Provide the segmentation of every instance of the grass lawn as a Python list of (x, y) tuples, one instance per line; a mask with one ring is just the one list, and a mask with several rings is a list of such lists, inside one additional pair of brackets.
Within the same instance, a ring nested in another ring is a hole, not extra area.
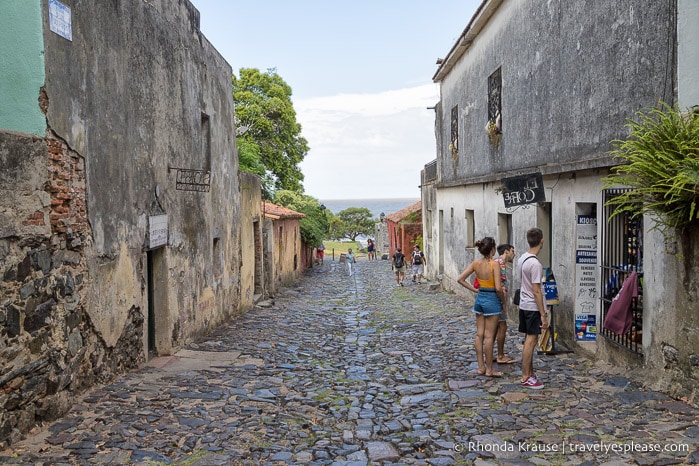
[(359, 252), (359, 250), (357, 242), (347, 241), (342, 242), (332, 241), (323, 241), (326, 247), (325, 252), (325, 259), (329, 258), (332, 259), (334, 249), (335, 259), (339, 261), (340, 254), (347, 253), (348, 249), (352, 248), (356, 258), (362, 257), (366, 257), (366, 253)]

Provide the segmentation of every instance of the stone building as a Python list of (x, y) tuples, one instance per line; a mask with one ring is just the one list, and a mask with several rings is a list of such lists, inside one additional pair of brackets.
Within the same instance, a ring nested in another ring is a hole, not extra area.
[[(593, 2), (484, 0), (444, 58), (439, 59), (434, 81), (440, 84), (440, 100), (435, 109), (437, 158), (422, 171), (422, 189), (425, 247), (431, 266), (427, 269), (431, 279), (441, 274), (444, 287), (462, 293), (455, 279), (477, 255), (473, 242), (485, 236), (514, 245), (518, 256), (527, 250), (526, 231), (536, 225), (544, 231), (545, 243), (539, 259), (555, 276), (560, 303), (552, 307), (558, 343), (609, 362), (642, 371), (647, 382), (674, 395), (696, 400), (699, 383), (699, 326), (697, 272), (696, 232), (674, 244), (665, 244), (650, 218), (614, 217), (605, 202), (626, 188), (605, 189), (602, 179), (616, 163), (610, 155), (610, 141), (627, 137), (627, 119), (660, 101), (686, 109), (699, 104), (699, 55), (695, 46), (699, 38), (694, 25), (699, 19), (699, 9), (694, 1), (638, 2), (631, 0)], [(634, 323), (629, 332), (619, 335), (604, 327), (604, 318), (615, 292), (634, 271), (640, 279), (641, 290), (628, 312)]]
[(265, 281), (265, 288), (273, 295), (278, 288), (292, 284), (300, 275), (305, 268), (312, 266), (312, 264), (304, 264), (302, 258), (305, 254), (306, 248), (302, 241), (299, 221), (307, 215), (263, 200), (262, 205), (262, 214), (265, 219), (264, 230), (266, 234), (265, 261), (266, 276)]
[(395, 254), (397, 247), (401, 247), (403, 253), (408, 257), (412, 251), (413, 245), (420, 244), (420, 240), (423, 231), (422, 218), (422, 201), (418, 201), (412, 205), (386, 216), (386, 224), (389, 248), (388, 247), (389, 258)]
[(257, 269), (241, 261), (242, 240), (257, 242), (259, 225), (241, 234), (241, 207), (231, 88), (232, 69), (199, 30), (199, 12), (186, 0), (83, 2), (75, 0), (5, 0), (0, 21), (0, 233), (0, 441), (12, 441), (36, 423), (57, 418), (69, 408), (73, 393), (141, 364), (152, 355), (170, 354), (251, 304), (258, 282), (241, 297), (241, 275)]
[(239, 309), (243, 311), (249, 310), (260, 300), (268, 297), (270, 291), (264, 281), (265, 271), (264, 251), (265, 221), (262, 211), (262, 194), (260, 176), (241, 171), (239, 173), (240, 182), (241, 222), (240, 220), (241, 250), (240, 279), (241, 299)]

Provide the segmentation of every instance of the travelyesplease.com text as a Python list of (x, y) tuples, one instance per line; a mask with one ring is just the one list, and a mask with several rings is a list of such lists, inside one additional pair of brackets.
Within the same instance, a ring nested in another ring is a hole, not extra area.
[(609, 454), (618, 454), (660, 452), (668, 452), (689, 453), (689, 445), (683, 444), (640, 443), (633, 441), (625, 443), (606, 442), (584, 443), (567, 442), (554, 443), (521, 442), (515, 443), (510, 442), (492, 443), (471, 442), (454, 444), (454, 452), (506, 452), (555, 453), (570, 454), (589, 452)]

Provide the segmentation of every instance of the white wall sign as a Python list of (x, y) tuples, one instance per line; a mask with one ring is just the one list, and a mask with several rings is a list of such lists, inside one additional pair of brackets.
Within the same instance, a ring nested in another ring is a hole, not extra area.
[(152, 249), (166, 245), (168, 236), (168, 215), (149, 216), (149, 235), (148, 248)]
[(50, 30), (70, 41), (72, 41), (71, 9), (65, 5), (56, 0), (48, 0), (49, 10), (49, 20)]
[(576, 273), (575, 316), (576, 340), (583, 341), (592, 341), (596, 340), (597, 329), (596, 320), (598, 306), (597, 289), (597, 217), (588, 215), (577, 215), (576, 260)]

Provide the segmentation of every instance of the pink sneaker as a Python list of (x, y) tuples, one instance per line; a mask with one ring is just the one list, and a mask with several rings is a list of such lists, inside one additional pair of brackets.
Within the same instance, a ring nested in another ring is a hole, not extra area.
[(520, 385), (526, 388), (533, 389), (543, 389), (544, 385), (538, 381), (535, 377), (530, 377), (525, 381), (520, 383)]

